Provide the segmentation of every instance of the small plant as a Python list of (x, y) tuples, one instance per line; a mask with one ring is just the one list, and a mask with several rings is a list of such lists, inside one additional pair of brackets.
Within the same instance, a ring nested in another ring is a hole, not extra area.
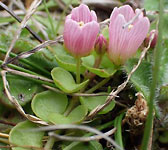
[[(168, 4), (162, 0), (154, 4), (155, 8), (151, 8), (152, 1), (149, 2), (145, 1), (146, 15), (144, 8), (135, 8), (141, 4), (139, 3), (132, 5), (123, 1), (119, 1), (120, 7), (111, 8), (112, 13), (108, 13), (109, 18), (102, 20), (96, 5), (93, 2), (92, 6), (82, 3), (77, 0), (69, 1), (47, 0), (49, 1), (34, 0), (31, 4), (29, 0), (25, 0), (25, 3), (17, 1), (9, 2), (9, 6), (16, 7), (23, 10), (24, 16), (16, 11), (10, 9), (1, 1), (0, 6), (5, 10), (0, 18), (2, 25), (0, 23), (0, 76), (0, 130), (0, 148), (10, 148), (13, 150), (35, 149), (48, 150), (54, 149), (71, 150), (106, 150), (115, 149), (119, 150), (138, 149), (147, 150), (161, 148), (166, 148), (164, 137), (167, 137), (167, 124), (166, 120), (167, 114), (166, 108), (167, 92), (167, 74), (168, 58), (167, 27), (163, 27), (167, 22), (167, 14), (163, 12), (165, 3), (165, 9)], [(166, 131), (165, 134), (160, 134), (159, 129)], [(156, 13), (151, 15), (151, 9)], [(95, 11), (89, 9), (94, 7)], [(160, 6), (158, 11), (157, 6)]]

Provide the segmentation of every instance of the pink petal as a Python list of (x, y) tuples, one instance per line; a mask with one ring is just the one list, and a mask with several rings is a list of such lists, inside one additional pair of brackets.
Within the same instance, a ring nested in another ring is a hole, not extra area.
[(121, 53), (124, 53), (124, 49), (125, 43), (129, 40), (125, 37), (127, 37), (125, 30), (127, 30), (122, 28), (123, 24), (124, 24), (126, 23), (125, 19), (123, 15), (119, 14), (116, 18), (114, 22), (111, 20), (109, 28), (109, 47), (108, 52), (109, 56), (112, 60), (112, 61), (116, 63), (121, 61), (120, 58)]
[(75, 21), (79, 22), (84, 21), (82, 22), (87, 23), (93, 20), (92, 19), (91, 13), (87, 5), (83, 4), (82, 3), (79, 7), (73, 8), (72, 12), (70, 13), (72, 14), (71, 19), (75, 20)]
[(137, 49), (138, 49), (146, 37), (149, 30), (150, 24), (150, 23), (147, 17), (143, 17), (145, 18), (141, 18), (133, 27), (130, 31), (128, 35), (129, 40), (130, 39), (128, 43), (127, 44), (126, 53), (126, 57), (129, 57), (135, 54)]
[(122, 14), (124, 17), (126, 21), (127, 22), (132, 19), (135, 14), (132, 8), (128, 5), (123, 5), (125, 6), (121, 6), (120, 8), (115, 7), (111, 15), (110, 20), (113, 20), (114, 21), (116, 17), (120, 14)]
[[(109, 34), (109, 46), (108, 53), (110, 58), (115, 64), (119, 65), (124, 63), (127, 59), (131, 57), (135, 54), (137, 50), (144, 40), (147, 34), (149, 29), (150, 23), (147, 17), (143, 17), (143, 13), (141, 13), (138, 17), (133, 23), (133, 24), (123, 29), (123, 25), (133, 18), (135, 15), (135, 14), (130, 6), (126, 5), (119, 8), (115, 8), (112, 14), (110, 19)], [(136, 11), (136, 14), (140, 12), (140, 11), (138, 8)]]
[(127, 22), (132, 19), (135, 14), (132, 8), (132, 7), (129, 6), (129, 5), (125, 5), (119, 8), (118, 9), (120, 14), (122, 14)]
[(114, 21), (119, 14), (119, 11), (117, 7), (115, 7), (112, 12), (111, 17), (110, 15), (110, 20), (114, 22)]
[(65, 23), (64, 30), (64, 34), (63, 39), (64, 37), (64, 42), (65, 46), (70, 53), (76, 57), (80, 57), (85, 56), (89, 54), (93, 48), (96, 40), (97, 35), (99, 31), (99, 24), (97, 22), (93, 21), (86, 24), (82, 27), (79, 26), (78, 23), (70, 19), (67, 19)]
[(84, 25), (81, 29), (80, 36), (79, 35), (77, 40), (76, 40), (73, 48), (75, 49), (76, 55), (82, 57), (82, 56), (86, 56), (90, 53), (94, 46), (98, 32), (99, 32), (99, 24), (97, 22), (93, 21), (93, 22), (88, 23)]
[(97, 16), (95, 12), (96, 11), (91, 10), (91, 12), (92, 20), (90, 21), (96, 21), (97, 23)]
[(77, 37), (78, 37), (81, 31), (80, 30), (78, 23), (70, 19), (67, 19), (64, 26), (64, 33), (63, 35), (65, 47), (69, 50), (67, 51), (70, 51), (70, 53), (74, 53), (74, 49), (72, 48), (75, 46), (73, 46)]
[(83, 29), (82, 27), (82, 31), (81, 35), (82, 34), (84, 39), (83, 44), (83, 48), (81, 49), (81, 53), (84, 54), (85, 52), (85, 56), (88, 55), (93, 48), (98, 34), (99, 32), (99, 24), (97, 22), (93, 21), (91, 22), (90, 22), (84, 25)]

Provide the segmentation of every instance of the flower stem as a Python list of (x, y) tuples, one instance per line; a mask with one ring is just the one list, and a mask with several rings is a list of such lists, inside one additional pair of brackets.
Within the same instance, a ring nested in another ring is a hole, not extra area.
[(78, 85), (80, 82), (80, 72), (81, 58), (79, 57), (75, 60), (77, 60), (76, 63), (76, 68), (77, 66), (76, 71), (76, 81)]
[(96, 59), (93, 67), (96, 68), (98, 68), (100, 66), (102, 59), (103, 55), (98, 55), (98, 57)]
[(106, 78), (97, 84), (93, 87), (84, 93), (89, 93), (87, 94), (93, 93), (93, 92), (101, 87), (108, 82), (111, 78), (112, 77)]
[[(7, 66), (16, 70), (31, 74), (32, 75), (36, 75), (41, 76), (36, 73), (29, 70), (23, 68), (15, 65), (13, 64), (8, 64)], [(37, 83), (38, 83), (50, 86), (50, 87), (54, 87), (55, 89), (55, 84), (44, 81), (31, 78), (25, 77), (23, 78), (28, 78), (28, 79)], [(4, 62), (0, 60), (0, 65)]]
[(162, 48), (162, 38), (163, 20), (163, 16), (164, 4), (164, 0), (160, 0), (159, 11), (159, 29), (158, 40), (154, 55), (154, 65), (152, 77), (152, 82), (150, 92), (150, 98), (148, 103), (149, 109), (149, 111), (145, 127), (144, 134), (141, 147), (142, 150), (148, 150), (148, 146), (152, 129), (152, 127), (154, 116), (153, 112), (154, 108), (154, 100), (156, 96), (156, 91), (158, 82), (159, 72), (160, 63)]
[[(100, 65), (102, 60), (102, 55), (98, 55), (98, 57), (97, 57), (93, 66), (95, 68), (99, 68)], [(89, 75), (90, 80), (94, 80), (92, 79), (97, 75), (95, 74), (90, 72)]]
[(44, 148), (44, 150), (52, 150), (52, 148), (55, 142), (55, 138), (53, 137), (49, 137), (49, 138)]
[(114, 135), (115, 139), (115, 140), (118, 144), (120, 146), (123, 148), (124, 148), (123, 144), (122, 135), (122, 128), (121, 130), (122, 126), (122, 119), (124, 115), (124, 113), (120, 114), (120, 116), (118, 116), (115, 118), (114, 125), (117, 129), (117, 133), (116, 131)]
[[(50, 76), (50, 72), (49, 72), (45, 69), (41, 67), (38, 65), (37, 65), (34, 63), (26, 59), (19, 59), (19, 61), (20, 61), (27, 65), (32, 67), (33, 68), (38, 70), (44, 73), (45, 74)], [(0, 48), (0, 52), (3, 52), (1, 53), (6, 54), (6, 50)], [(11, 52), (10, 55), (12, 57), (16, 57), (17, 55), (16, 54)]]
[(46, 0), (43, 0), (44, 4), (44, 7), (47, 14), (50, 25), (51, 26), (52, 32), (54, 35), (55, 37), (56, 35), (54, 27), (53, 20), (49, 12), (48, 7), (46, 4)]
[(72, 2), (72, 0), (69, 0), (69, 1), (65, 7), (65, 8), (62, 13), (56, 27), (56, 32), (55, 30), (56, 34), (57, 35), (59, 28), (62, 22), (63, 18), (65, 15), (68, 9)]
[(66, 110), (64, 114), (64, 116), (68, 116), (70, 112), (71, 112), (78, 102), (79, 98), (77, 97), (73, 97), (70, 101), (70, 102), (67, 109)]

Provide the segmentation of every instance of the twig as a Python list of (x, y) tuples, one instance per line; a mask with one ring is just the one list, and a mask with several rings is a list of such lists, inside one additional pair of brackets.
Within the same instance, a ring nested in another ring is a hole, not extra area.
[(10, 52), (11, 52), (16, 42), (20, 35), (23, 28), (25, 28), (26, 25), (29, 19), (35, 11), (38, 6), (41, 2), (41, 0), (34, 0), (34, 1), (31, 5), (28, 11), (20, 25), (19, 29), (17, 30), (12, 41), (5, 57), (4, 62), (5, 64), (7, 60), (8, 60)]
[(13, 0), (13, 3), (19, 8), (25, 12), (26, 11), (24, 6), (23, 2), (22, 2), (19, 0)]
[(108, 24), (109, 26), (110, 20), (111, 19), (107, 19), (99, 23), (100, 27), (100, 31), (101, 30), (107, 26)]
[(26, 117), (26, 116), (23, 109), (22, 108), (18, 102), (10, 93), (8, 81), (6, 79), (6, 71), (2, 70), (4, 71), (1, 71), (1, 73), (3, 81), (4, 88), (8, 98), (9, 98), (10, 102), (15, 106), (16, 106), (16, 108), (22, 115)]
[[(55, 1), (63, 11), (64, 10), (66, 9), (66, 5), (64, 1), (60, 0), (55, 0)], [(67, 11), (69, 14), (72, 8), (73, 8), (71, 4), (69, 7), (69, 9), (67, 9)]]
[(44, 48), (52, 44), (55, 44), (59, 42), (60, 41), (62, 41), (62, 36), (58, 36), (56, 40), (52, 41), (51, 40), (43, 42), (44, 43), (40, 44), (33, 49), (29, 51), (24, 52), (20, 54), (15, 57), (10, 59), (6, 62), (2, 64), (2, 67), (6, 66), (7, 64), (11, 63), (16, 60), (18, 59), (25, 58), (29, 57), (30, 56), (36, 52), (40, 51), (40, 49), (41, 51), (43, 47)]
[(15, 98), (15, 97), (10, 94), (10, 90), (9, 88), (8, 81), (6, 79), (6, 71), (2, 70), (4, 71), (1, 71), (2, 78), (3, 80), (4, 88), (8, 98), (10, 101), (22, 115), (31, 121), (37, 123), (44, 125), (47, 125), (47, 123), (36, 117), (28, 114), (25, 114), (24, 110), (23, 109)]
[(15, 97), (10, 94), (10, 90), (9, 88), (8, 81), (6, 79), (6, 71), (4, 70), (2, 70), (1, 73), (3, 81), (4, 88), (7, 96), (10, 102), (15, 106), (19, 113), (20, 113), (29, 120), (36, 123), (44, 125), (48, 125), (47, 123), (36, 117), (28, 114), (25, 114), (24, 110), (23, 109), (15, 98)]
[[(54, 88), (47, 85), (41, 85), (44, 87), (53, 91), (63, 94), (67, 94), (71, 96), (77, 96), (88, 97), (101, 96), (109, 96), (109, 94), (103, 93), (90, 93), (92, 94), (84, 93), (74, 93), (70, 94), (68, 93), (64, 93), (64, 92), (59, 90), (59, 89)], [(114, 95), (113, 95), (115, 97), (119, 97)]]
[(144, 10), (144, 8), (141, 8), (143, 9), (139, 9), (141, 10), (130, 20), (125, 24), (124, 24), (122, 28), (124, 29), (133, 23), (139, 16)]
[(6, 67), (6, 68), (3, 69), (6, 70), (6, 71), (16, 75), (18, 75), (31, 78), (44, 81), (48, 82), (53, 83), (53, 80), (51, 80), (47, 78), (40, 76), (34, 75), (27, 73), (19, 71), (12, 69)]
[[(105, 134), (94, 128), (87, 126), (82, 125), (78, 125), (66, 124), (68, 125), (63, 124), (61, 125), (55, 125), (51, 126), (43, 127), (38, 128), (29, 130), (29, 132), (32, 131), (32, 132), (43, 131), (48, 131), (66, 129), (77, 129), (87, 131), (93, 133), (94, 133), (100, 136), (100, 137), (105, 139), (117, 148), (121, 150), (123, 150), (117, 143), (108, 136)], [(51, 136), (54, 134), (48, 133), (52, 135), (49, 136)]]
[(114, 91), (113, 91), (109, 94), (113, 96), (108, 96), (106, 100), (105, 104), (101, 105), (97, 107), (91, 112), (90, 113), (88, 116), (88, 118), (93, 118), (96, 114), (102, 110), (107, 106), (109, 105), (111, 101), (115, 98), (113, 95), (116, 95), (122, 91), (128, 83), (132, 75), (137, 69), (141, 63), (143, 59), (144, 58), (147, 51), (150, 47), (152, 41), (154, 37), (154, 34), (152, 34), (151, 38), (147, 47), (144, 48), (143, 52), (142, 52), (137, 64), (137, 65), (134, 66), (130, 73), (129, 73), (127, 78), (125, 82), (118, 86), (118, 88)]
[[(22, 21), (23, 20), (19, 17), (11, 10), (4, 4), (0, 1), (0, 6), (4, 9), (13, 17), (19, 22), (21, 23)], [(34, 38), (38, 40), (41, 44), (43, 41), (31, 28), (27, 25), (24, 27), (32, 34)]]
[(0, 124), (9, 125), (11, 126), (15, 126), (17, 124), (9, 122), (8, 121), (0, 120)]
[[(44, 124), (42, 125), (47, 125), (47, 123), (36, 117), (31, 115), (25, 114), (24, 110), (23, 109), (20, 105), (19, 103), (14, 96), (11, 95), (9, 86), (8, 82), (6, 78), (6, 72), (7, 72), (6, 70), (2, 70), (1, 72), (4, 88), (7, 96), (9, 100), (16, 108), (19, 112), (20, 113), (25, 117), (31, 121), (37, 123)], [(19, 37), (22, 30), (26, 25), (29, 19), (35, 11), (38, 6), (41, 2), (41, 0), (34, 0), (29, 9), (26, 15), (21, 23), (19, 28), (15, 34), (14, 39), (13, 39), (9, 48), (5, 56), (5, 58), (3, 62), (5, 64), (7, 61), (11, 51), (12, 51), (13, 48), (15, 43), (16, 43), (16, 41)], [(4, 5), (1, 1), (0, 4), (1, 6)], [(6, 6), (7, 5), (3, 6), (6, 7)]]
[[(101, 135), (97, 135), (88, 137), (79, 137), (67, 136), (59, 135), (54, 132), (49, 132), (48, 135), (59, 139), (61, 140), (72, 141), (77, 141), (86, 142), (94, 140), (99, 140), (103, 138)], [(115, 128), (113, 128), (113, 129), (105, 133), (104, 134), (104, 135), (109, 136), (113, 134), (114, 134), (117, 129)]]
[(0, 133), (0, 137), (7, 138), (9, 138), (9, 135), (4, 133)]

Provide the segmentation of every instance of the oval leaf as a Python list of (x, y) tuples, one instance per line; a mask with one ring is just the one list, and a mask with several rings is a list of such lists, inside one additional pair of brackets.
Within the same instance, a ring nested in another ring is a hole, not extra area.
[[(42, 139), (44, 135), (44, 132), (31, 132), (27, 130), (29, 130), (37, 127), (36, 125), (28, 121), (24, 121), (26, 122), (22, 122), (16, 125), (10, 132), (9, 137), (9, 142), (12, 144), (10, 145), (14, 144), (18, 146), (19, 147), (13, 147), (12, 150), (32, 150), (31, 146), (32, 147), (42, 148)], [(26, 148), (29, 147), (31, 148)]]
[(82, 65), (85, 67), (91, 72), (103, 78), (107, 78), (111, 76), (117, 71), (114, 64), (108, 59), (106, 55), (104, 55), (101, 63), (99, 68), (93, 68), (94, 63), (95, 59), (96, 58), (92, 55), (91, 55), (87, 57), (83, 57), (82, 60)]
[(57, 87), (61, 89), (63, 91), (67, 93), (71, 93), (79, 91), (79, 90), (85, 86), (88, 82), (88, 80), (83, 82), (84, 83), (78, 84), (76, 84), (71, 74), (67, 71), (59, 67), (55, 67), (57, 68), (54, 68), (51, 72), (52, 77)]
[[(93, 97), (80, 97), (80, 101), (82, 105), (83, 104), (86, 108), (87, 107), (89, 111), (91, 111), (95, 109), (96, 107), (105, 103), (107, 96), (95, 96)], [(112, 110), (115, 106), (115, 102), (113, 100), (111, 103), (100, 112), (98, 113), (101, 114), (105, 114)]]
[[(58, 45), (55, 47), (56, 51), (55, 50), (56, 54), (55, 57), (58, 64), (61, 68), (63, 68), (68, 71), (72, 72), (76, 72), (76, 59), (68, 53), (66, 51), (64, 48), (64, 46), (60, 45)], [(81, 73), (84, 73), (85, 69), (82, 65), (80, 68)]]
[[(12, 75), (8, 76), (7, 75), (7, 79), (9, 84), (11, 95), (15, 97), (18, 101), (20, 104), (20, 105), (24, 106), (27, 103), (32, 100), (33, 96), (42, 89), (39, 85), (40, 84), (33, 83), (35, 82), (30, 81), (18, 76)], [(14, 106), (10, 103), (10, 102), (7, 97), (4, 93), (4, 89), (2, 79), (0, 79), (0, 99), (6, 104), (12, 107)]]
[[(60, 54), (61, 55), (56, 54), (58, 55), (55, 55), (56, 60), (59, 66), (63, 68), (68, 71), (72, 72), (76, 72), (76, 60), (71, 56), (64, 55)], [(84, 73), (85, 69), (82, 65), (80, 68), (81, 73)]]
[(33, 99), (31, 104), (33, 112), (39, 117), (43, 120), (49, 122), (48, 117), (50, 113), (63, 113), (65, 110), (67, 106), (68, 102), (67, 96), (63, 94), (52, 92), (54, 91), (47, 91), (40, 93), (36, 95), (35, 96)]
[(82, 105), (80, 105), (73, 110), (72, 111), (66, 118), (64, 115), (62, 115), (57, 113), (53, 113), (49, 115), (49, 118), (50, 122), (54, 123), (55, 124), (65, 124), (78, 123), (82, 122), (87, 114), (87, 112), (88, 112), (86, 107)]
[(84, 105), (80, 105), (74, 109), (68, 116), (67, 118), (73, 123), (78, 123), (84, 120), (85, 116), (86, 116), (88, 111), (86, 107)]

